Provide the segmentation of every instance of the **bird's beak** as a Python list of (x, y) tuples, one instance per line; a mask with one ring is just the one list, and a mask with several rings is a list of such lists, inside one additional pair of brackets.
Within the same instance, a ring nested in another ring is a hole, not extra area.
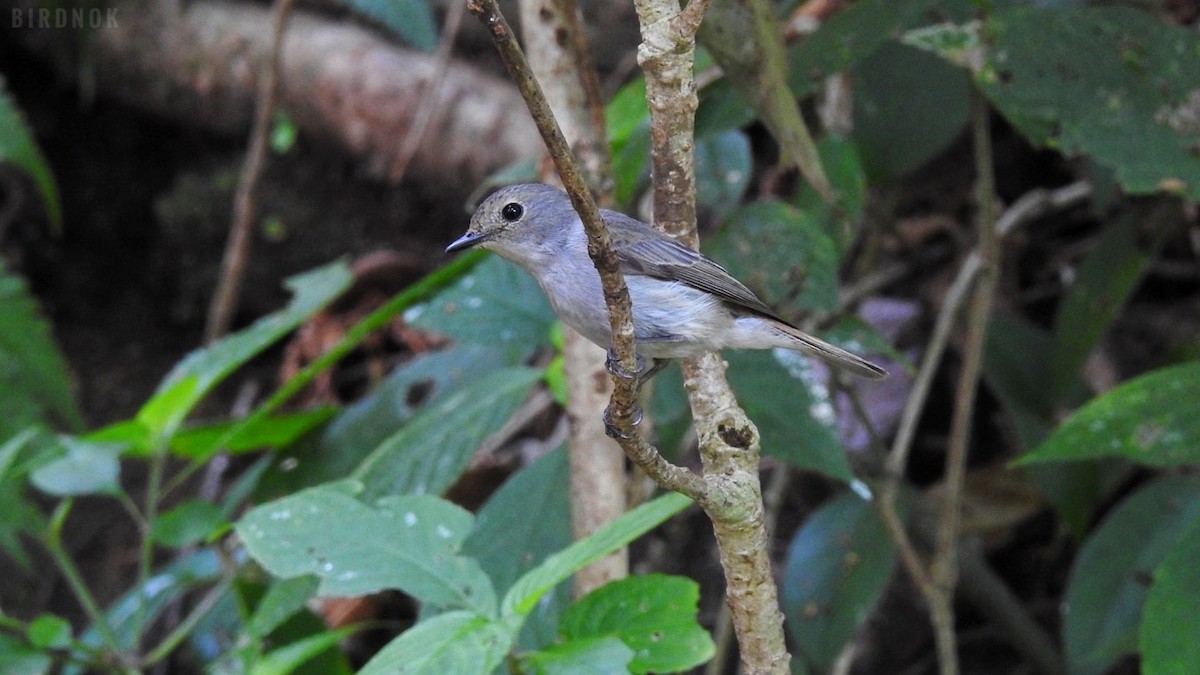
[(468, 232), (461, 237), (450, 244), (445, 250), (447, 253), (460, 251), (474, 246), (489, 238), (488, 233), (476, 232)]

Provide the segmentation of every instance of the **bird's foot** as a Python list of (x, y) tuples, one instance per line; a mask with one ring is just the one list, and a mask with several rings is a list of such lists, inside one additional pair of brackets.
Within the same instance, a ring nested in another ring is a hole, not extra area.
[(634, 372), (630, 372), (621, 366), (619, 359), (618, 359), (611, 344), (606, 350), (605, 369), (612, 375), (625, 380), (639, 380), (641, 376), (646, 370), (646, 362), (644, 357), (635, 353), (635, 368)]
[[(631, 434), (626, 433), (619, 427), (614, 418), (611, 404), (605, 408), (603, 415), (603, 419), (606, 435), (617, 440), (628, 440), (632, 438)], [(635, 406), (629, 410), (629, 427), (636, 427), (643, 420), (643, 410), (639, 407)]]
[(611, 374), (619, 378), (627, 380), (635, 380), (639, 388), (643, 384), (650, 379), (669, 364), (669, 359), (652, 358), (648, 366), (645, 357), (635, 353), (635, 362), (636, 370), (631, 373), (622, 367), (612, 347), (610, 345), (606, 350), (605, 369)]

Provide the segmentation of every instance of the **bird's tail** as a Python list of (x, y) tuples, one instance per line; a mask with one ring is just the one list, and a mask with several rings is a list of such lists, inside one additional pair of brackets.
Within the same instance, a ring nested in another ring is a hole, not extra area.
[(857, 376), (874, 380), (882, 379), (887, 376), (887, 371), (854, 354), (810, 335), (788, 324), (780, 322), (771, 322), (772, 327), (778, 331), (787, 340), (782, 346), (816, 357), (829, 364)]

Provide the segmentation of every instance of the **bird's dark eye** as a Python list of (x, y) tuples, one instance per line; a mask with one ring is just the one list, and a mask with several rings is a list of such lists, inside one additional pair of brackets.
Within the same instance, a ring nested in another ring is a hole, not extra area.
[(524, 210), (523, 206), (515, 202), (511, 202), (504, 205), (501, 210), (501, 214), (504, 219), (509, 222), (514, 222), (518, 220), (522, 217)]

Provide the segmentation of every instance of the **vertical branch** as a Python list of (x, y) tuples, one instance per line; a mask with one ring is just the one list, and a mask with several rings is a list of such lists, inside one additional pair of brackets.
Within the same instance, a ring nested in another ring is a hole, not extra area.
[(983, 350), (998, 273), (999, 251), (996, 229), (996, 214), (993, 161), (987, 104), (978, 89), (972, 89), (972, 131), (975, 163), (979, 233), (978, 250), (981, 266), (968, 314), (962, 369), (956, 390), (945, 473), (945, 496), (938, 525), (934, 558), (931, 571), (942, 605), (934, 613), (941, 672), (946, 675), (958, 673), (958, 666), (954, 625), (953, 598), (958, 576), (958, 536), (961, 511), (962, 490), (976, 398), (982, 365)]
[[(587, 181), (602, 204), (611, 200), (603, 188), (612, 182), (606, 179), (611, 169), (597, 78), (589, 63), (580, 19), (574, 0), (522, 0), (519, 6), (524, 41), (534, 75), (538, 78), (557, 121), (586, 173)], [(619, 446), (605, 435), (601, 416), (614, 388), (602, 367), (604, 351), (564, 325), (563, 363), (568, 393), (567, 412), (570, 421), (569, 462), (571, 525), (573, 538), (582, 539), (623, 513), (626, 507), (625, 458)], [(574, 592), (579, 597), (610, 581), (628, 576), (628, 552), (624, 547), (574, 574)], [(553, 170), (543, 164), (542, 179), (553, 182)]]
[[(727, 582), (726, 594), (740, 648), (742, 668), (747, 673), (787, 673), (789, 659), (784, 640), (776, 585), (771, 574), (760, 482), (758, 477), (759, 445), (758, 430), (739, 407), (725, 377), (725, 364), (716, 353), (683, 361), (684, 376), (698, 436), (705, 477), (711, 497), (702, 504), (712, 521)], [(654, 222), (659, 228), (694, 248), (698, 245), (695, 220), (694, 118), (698, 103), (693, 75), (696, 34), (707, 6), (706, 0), (694, 0), (682, 9), (676, 0), (634, 0), (643, 37), (637, 56), (646, 78), (646, 97), (651, 119), (651, 168), (654, 185)]]
[(267, 142), (272, 113), (277, 94), (284, 31), (294, 0), (275, 0), (273, 11), (273, 32), (270, 56), (260, 76), (257, 105), (250, 141), (235, 197), (233, 220), (222, 263), (217, 289), (209, 307), (204, 339), (206, 344), (211, 344), (227, 332), (235, 312), (252, 241), (253, 223), (257, 216), (257, 192), (266, 161)]

